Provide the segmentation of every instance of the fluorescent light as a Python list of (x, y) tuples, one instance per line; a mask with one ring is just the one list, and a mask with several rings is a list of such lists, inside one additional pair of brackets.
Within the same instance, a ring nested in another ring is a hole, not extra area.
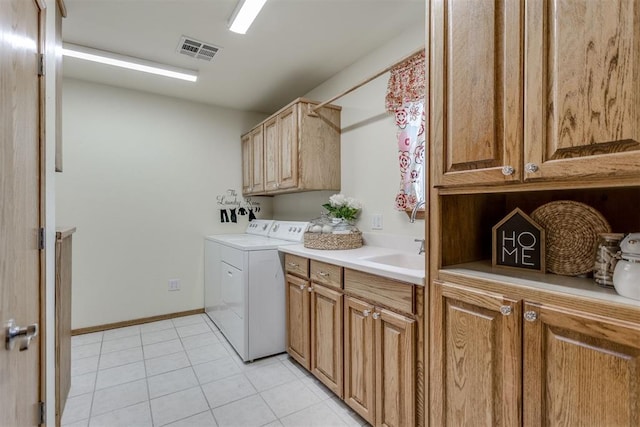
[(241, 34), (245, 34), (266, 2), (266, 0), (240, 0), (230, 20), (231, 22), (229, 30)]
[(64, 43), (62, 51), (64, 56), (72, 57), (133, 70), (184, 80), (194, 82), (198, 79), (196, 71), (173, 67), (136, 58), (90, 48), (82, 46)]

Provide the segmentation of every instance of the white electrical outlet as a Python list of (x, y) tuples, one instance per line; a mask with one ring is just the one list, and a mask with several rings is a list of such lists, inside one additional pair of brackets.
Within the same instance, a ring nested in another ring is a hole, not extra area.
[(180, 280), (178, 279), (170, 279), (168, 282), (168, 290), (171, 291), (176, 291), (180, 290)]
[(382, 214), (373, 214), (372, 217), (372, 229), (375, 230), (382, 230), (383, 228), (383, 218)]

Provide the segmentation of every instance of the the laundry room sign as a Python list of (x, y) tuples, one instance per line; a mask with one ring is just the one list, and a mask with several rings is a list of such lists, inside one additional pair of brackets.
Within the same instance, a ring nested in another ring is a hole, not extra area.
[(251, 198), (244, 198), (235, 190), (229, 189), (223, 194), (216, 196), (217, 203), (220, 211), (220, 223), (237, 223), (239, 216), (248, 216), (249, 221), (256, 219), (256, 213), (259, 213), (261, 209), (259, 202), (251, 200)]

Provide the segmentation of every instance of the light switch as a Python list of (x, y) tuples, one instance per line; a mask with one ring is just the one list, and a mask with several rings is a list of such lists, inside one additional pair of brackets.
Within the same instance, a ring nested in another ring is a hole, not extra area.
[(383, 228), (383, 218), (382, 214), (373, 214), (372, 217), (372, 229), (375, 230), (382, 230)]

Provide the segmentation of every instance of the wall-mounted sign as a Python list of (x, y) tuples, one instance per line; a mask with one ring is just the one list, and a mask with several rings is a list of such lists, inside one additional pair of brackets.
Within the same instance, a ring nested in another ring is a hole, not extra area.
[(234, 189), (228, 189), (225, 194), (216, 196), (217, 203), (220, 207), (220, 223), (238, 223), (238, 216), (243, 216), (248, 215), (248, 220), (250, 221), (256, 218), (256, 213), (260, 212), (260, 202), (252, 201), (250, 197), (243, 199)]
[(492, 229), (492, 266), (519, 268), (545, 272), (545, 254), (544, 229), (518, 208), (516, 208), (496, 225)]

